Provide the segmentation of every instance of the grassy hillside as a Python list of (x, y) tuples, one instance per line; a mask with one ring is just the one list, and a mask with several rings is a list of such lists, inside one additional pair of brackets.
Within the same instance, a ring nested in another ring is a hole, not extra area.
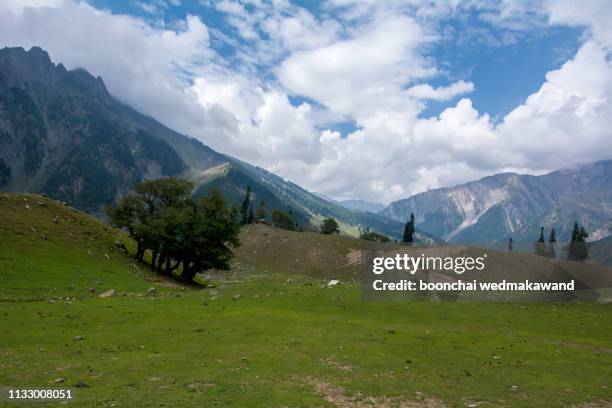
[(360, 251), (363, 247), (378, 247), (378, 245), (344, 235), (326, 235), (314, 233), (289, 231), (269, 227), (265, 225), (251, 225), (244, 228), (241, 233), (241, 246), (235, 251), (236, 255), (235, 265), (237, 269), (247, 272), (254, 271), (267, 274), (272, 273), (303, 275), (324, 279), (339, 278), (345, 280), (353, 280), (358, 279)]
[(607, 237), (599, 240), (588, 244), (589, 257), (588, 262), (604, 265), (612, 267), (612, 235)]
[[(608, 304), (541, 304), (412, 302), (385, 304), (360, 302), (359, 286), (351, 281), (356, 275), (355, 252), (363, 242), (347, 237), (287, 232), (256, 225), (244, 230), (233, 271), (213, 275), (214, 288), (183, 288), (156, 278), (114, 246), (119, 233), (86, 216), (38, 196), (0, 194), (0, 385), (24, 388), (72, 388), (76, 398), (70, 406), (101, 407), (303, 406), (500, 407), (606, 407), (612, 405), (612, 307)], [(115, 288), (117, 296), (101, 298), (88, 290), (92, 287), (99, 291)], [(331, 277), (340, 277), (342, 284), (332, 288), (320, 287)], [(524, 266), (529, 268), (532, 257), (526, 257)], [(155, 295), (148, 294), (148, 287), (156, 287)]]
[[(562, 280), (569, 276), (597, 290), (596, 292), (584, 288), (577, 292), (583, 299), (598, 299), (598, 301), (612, 301), (612, 269), (600, 265), (572, 262), (560, 259), (551, 259), (533, 254), (500, 252), (486, 248), (471, 247), (459, 245), (424, 246), (420, 245), (408, 246), (389, 243), (383, 244), (356, 239), (345, 235), (324, 235), (316, 233), (285, 231), (262, 225), (252, 225), (243, 228), (241, 235), (242, 246), (236, 250), (235, 266), (237, 270), (247, 272), (294, 274), (306, 275), (315, 278), (335, 278), (352, 282), (359, 281), (361, 272), (360, 260), (363, 249), (384, 251), (389, 254), (406, 253), (412, 256), (469, 257), (476, 258), (486, 254), (486, 268), (482, 271), (465, 272), (460, 278), (465, 281), (476, 279), (480, 281), (519, 281), (528, 279), (534, 281)], [(566, 299), (562, 293), (558, 295), (557, 300)], [(506, 293), (504, 299), (510, 299), (511, 294)]]
[(80, 298), (93, 296), (91, 289), (99, 292), (113, 288), (119, 291), (139, 291), (147, 288), (146, 279), (158, 279), (155, 275), (148, 273), (146, 267), (136, 265), (134, 261), (115, 245), (115, 241), (122, 239), (122, 234), (91, 217), (55, 201), (38, 195), (26, 194), (0, 193), (0, 268), (2, 279), (0, 287), (0, 300), (40, 300), (57, 297), (73, 297)]

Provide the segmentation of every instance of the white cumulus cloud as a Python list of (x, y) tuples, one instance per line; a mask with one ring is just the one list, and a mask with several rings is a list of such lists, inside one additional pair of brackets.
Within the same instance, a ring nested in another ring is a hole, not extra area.
[[(70, 68), (83, 67), (103, 77), (111, 93), (126, 103), (181, 132), (191, 134), (212, 147), (268, 169), (307, 188), (341, 199), (355, 198), (387, 202), (434, 187), (456, 184), (501, 171), (512, 170), (539, 173), (566, 165), (610, 158), (612, 149), (612, 68), (610, 57), (612, 38), (609, 2), (593, 0), (580, 6), (568, 0), (468, 2), (432, 2), (331, 0), (320, 7), (319, 14), (287, 1), (237, 1), (203, 2), (203, 13), (164, 23), (98, 9), (88, 3), (72, 0), (0, 2), (0, 46), (39, 46), (49, 51), (52, 59)], [(520, 41), (520, 33), (545, 24), (584, 27), (585, 31), (579, 51), (556, 70), (550, 70), (539, 89), (497, 121), (475, 108), (469, 96), (480, 85), (471, 77), (449, 79), (430, 49), (439, 41), (453, 41), (453, 35), (439, 22), (471, 12), (476, 13), (490, 31), (471, 33), (492, 39), (483, 43), (502, 46)], [(447, 107), (439, 115), (427, 118), (420, 117), (429, 101), (445, 102)], [(205, 10), (222, 13), (229, 28), (212, 27)], [(352, 122), (355, 130), (339, 131), (338, 122)], [(217, 42), (234, 50), (226, 55), (215, 50)], [(448, 80), (449, 85), (434, 87), (432, 78)]]
[(472, 92), (474, 90), (474, 86), (472, 82), (468, 82), (461, 80), (447, 86), (434, 88), (429, 84), (421, 84), (413, 86), (407, 90), (408, 95), (417, 99), (428, 99), (442, 101), (449, 100), (459, 95)]

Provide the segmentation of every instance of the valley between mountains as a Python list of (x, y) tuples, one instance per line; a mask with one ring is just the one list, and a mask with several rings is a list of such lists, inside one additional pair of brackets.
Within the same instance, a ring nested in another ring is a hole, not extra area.
[(297, 185), (263, 169), (215, 151), (196, 139), (176, 132), (122, 103), (108, 93), (102, 78), (93, 76), (84, 69), (68, 70), (60, 63), (53, 63), (47, 52), (36, 46), (27, 51), (22, 48), (5, 48), (0, 51), (0, 188), (7, 191), (43, 193), (95, 215), (102, 216), (102, 208), (128, 192), (138, 181), (165, 176), (184, 176), (196, 182), (196, 196), (202, 196), (211, 188), (219, 188), (234, 205), (244, 197), (247, 186), (251, 186), (255, 203), (265, 200), (267, 207), (290, 211), (299, 225), (317, 225), (326, 217), (335, 217), (344, 233), (355, 236), (367, 228), (397, 239), (402, 237), (404, 225), (414, 212), (416, 218), (417, 240), (425, 242), (452, 242), (504, 247), (510, 237), (517, 243), (534, 243), (540, 227), (555, 228), (562, 243), (569, 241), (572, 225), (577, 219), (589, 232), (589, 242), (604, 239), (612, 234), (612, 161), (587, 164), (538, 176), (502, 173), (454, 187), (431, 190), (386, 205), (355, 200), (339, 202), (323, 195), (311, 193)]

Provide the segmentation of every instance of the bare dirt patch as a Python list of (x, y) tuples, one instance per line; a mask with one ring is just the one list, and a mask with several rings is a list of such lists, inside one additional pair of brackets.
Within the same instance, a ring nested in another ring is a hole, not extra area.
[(572, 408), (612, 408), (612, 401), (608, 400), (597, 400), (599, 401), (594, 401), (588, 402), (572, 405)]
[(349, 251), (349, 252), (346, 256), (348, 265), (357, 265), (361, 264), (361, 250), (354, 250), (354, 249)]
[(389, 408), (393, 407), (400, 408), (443, 408), (447, 406), (440, 400), (426, 396), (421, 393), (417, 393), (414, 400), (403, 400), (395, 398), (383, 397), (365, 396), (359, 393), (348, 395), (343, 387), (323, 381), (310, 379), (309, 384), (313, 386), (316, 395), (328, 402), (339, 408), (352, 407), (360, 408), (371, 407)]
[(331, 357), (324, 360), (323, 361), (325, 364), (336, 369), (343, 371), (350, 371), (354, 368), (352, 366), (338, 362), (335, 358)]
[(574, 348), (578, 349), (587, 350), (597, 353), (612, 353), (612, 348), (595, 346), (584, 344), (564, 342), (565, 341), (558, 341), (550, 341), (551, 344)]

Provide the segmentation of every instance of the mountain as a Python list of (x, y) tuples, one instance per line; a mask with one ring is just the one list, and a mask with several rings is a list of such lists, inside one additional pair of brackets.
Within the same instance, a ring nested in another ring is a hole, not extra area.
[(361, 200), (345, 200), (339, 202), (340, 205), (351, 210), (367, 212), (376, 213), (380, 211), (386, 207), (382, 203), (368, 202)]
[(156, 120), (140, 113), (109, 95), (102, 78), (93, 76), (84, 69), (68, 70), (61, 64), (54, 65), (46, 51), (34, 46), (28, 51), (18, 47), (0, 49), (0, 190), (44, 193), (88, 212), (101, 215), (103, 206), (112, 203), (139, 181), (166, 176), (182, 176), (194, 180), (197, 186), (196, 195), (201, 195), (213, 187), (221, 189), (234, 205), (244, 198), (247, 184), (252, 187), (254, 207), (264, 200), (268, 209), (277, 208), (292, 212), (297, 222), (318, 225), (324, 217), (335, 217), (344, 232), (357, 236), (360, 228), (368, 227), (394, 237), (401, 237), (403, 223), (375, 214), (352, 211), (318, 196), (265, 170), (217, 152), (199, 141), (171, 130)]
[(378, 214), (400, 221), (406, 220), (414, 212), (417, 225), (424, 232), (436, 235), (447, 241), (466, 243), (493, 244), (506, 242), (511, 236), (515, 242), (534, 242), (538, 237), (540, 226), (545, 226), (547, 235), (549, 227), (554, 227), (560, 242), (569, 241), (574, 220), (578, 220), (590, 233), (590, 239), (598, 239), (612, 234), (612, 161), (603, 161), (552, 172), (541, 176), (521, 175), (510, 173), (502, 173), (450, 188), (435, 189), (392, 203)]
[(374, 202), (367, 202), (363, 200), (356, 199), (352, 200), (345, 200), (339, 201), (332, 198), (322, 193), (315, 192), (313, 193), (325, 200), (339, 205), (350, 210), (356, 211), (377, 213), (386, 207), (383, 204)]
[(133, 126), (123, 119), (129, 110), (110, 96), (101, 78), (96, 78), (82, 69), (67, 71), (62, 64), (54, 65), (46, 52), (34, 46), (28, 53), (21, 48), (5, 48), (0, 51), (0, 188), (12, 191), (43, 192), (87, 211), (97, 212), (103, 204), (112, 203), (118, 195), (129, 190), (130, 186), (142, 179), (182, 174), (187, 168), (185, 162), (170, 145), (145, 126)]

